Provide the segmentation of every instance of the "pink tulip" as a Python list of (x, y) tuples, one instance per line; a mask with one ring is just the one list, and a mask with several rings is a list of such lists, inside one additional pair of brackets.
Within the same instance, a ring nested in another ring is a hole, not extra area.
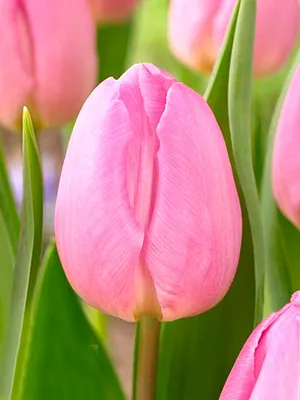
[(90, 0), (93, 13), (96, 19), (100, 23), (110, 23), (121, 22), (130, 18), (136, 8), (138, 4), (142, 0)]
[(0, 122), (10, 128), (19, 129), (21, 121), (22, 107), (28, 105), (36, 123), (41, 127), (59, 126), (76, 117), (82, 104), (96, 83), (97, 61), (95, 50), (95, 27), (93, 23), (89, 6), (86, 0), (75, 0), (71, 5), (69, 0), (0, 0)]
[(55, 231), (59, 254), (66, 274), (72, 286), (85, 301), (104, 312), (132, 321), (138, 319), (142, 313), (155, 315), (162, 320), (172, 320), (200, 313), (215, 305), (226, 293), (233, 279), (238, 262), (241, 242), (241, 211), (231, 168), (223, 138), (212, 112), (200, 95), (151, 64), (139, 64), (132, 67), (117, 80), (109, 78), (96, 88), (85, 103), (76, 122), (64, 163), (58, 193), (55, 216)]
[(284, 102), (274, 142), (272, 169), (272, 179), (274, 196), (281, 210), (285, 215), (289, 219), (300, 229), (300, 137), (300, 66), (298, 66), (290, 85), (286, 98)]
[(279, 311), (272, 314), (259, 325), (249, 337), (239, 355), (223, 389), (219, 400), (299, 400), (300, 396), (299, 375), (300, 355), (299, 350), (300, 290), (292, 296), (290, 303), (285, 306)]
[[(171, 0), (169, 20), (169, 40), (172, 51), (182, 62), (193, 68), (202, 72), (211, 72), (212, 68), (217, 57), (236, 2), (236, 0), (189, 0), (188, 7), (185, 0)], [(254, 50), (254, 72), (258, 77), (275, 72), (286, 62), (298, 39), (300, 20), (300, 9), (299, 0), (257, 0), (257, 15)]]

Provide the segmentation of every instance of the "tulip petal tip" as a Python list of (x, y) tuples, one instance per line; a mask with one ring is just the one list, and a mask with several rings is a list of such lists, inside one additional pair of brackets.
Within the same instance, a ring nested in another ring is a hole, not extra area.
[(298, 291), (292, 294), (294, 295), (291, 296), (291, 300), (290, 300), (294, 305), (298, 305), (299, 307), (300, 303), (300, 291)]

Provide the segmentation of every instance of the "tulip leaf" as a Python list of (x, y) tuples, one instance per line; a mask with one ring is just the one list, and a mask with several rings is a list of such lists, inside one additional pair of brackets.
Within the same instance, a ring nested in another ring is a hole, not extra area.
[(9, 314), (11, 298), (11, 293), (13, 276), (14, 264), (14, 256), (10, 238), (2, 213), (0, 208), (0, 252), (1, 256), (0, 271), (0, 364), (1, 366), (1, 361), (4, 341), (6, 336), (8, 322), (9, 320)]
[(0, 144), (0, 209), (3, 217), (3, 221), (6, 225), (6, 227), (10, 240), (14, 255), (16, 254), (17, 250), (20, 225), (19, 219), (11, 188), (9, 182), (9, 180), (5, 165), (5, 161), (3, 151)]
[(123, 400), (124, 396), (116, 376), (102, 345), (97, 338), (87, 321), (77, 298), (67, 281), (60, 263), (55, 245), (51, 244), (46, 253), (33, 302), (33, 310), (31, 320), (25, 371), (18, 400), (42, 400), (65, 399), (80, 400), (84, 399), (93, 400)]
[(239, 181), (244, 197), (252, 235), (255, 270), (256, 297), (255, 306), (255, 322), (258, 323), (262, 320), (263, 310), (264, 280), (265, 262), (265, 252), (263, 230), (260, 205), (253, 167), (251, 142), (252, 144), (252, 134), (251, 130), (252, 124), (251, 116), (252, 86), (253, 65), (252, 60), (256, 4), (256, 0), (243, 0), (238, 19), (232, 52), (232, 58), (230, 68), (228, 95), (229, 100), (228, 103), (229, 119), (233, 153), (236, 168)]
[(100, 82), (108, 77), (113, 76), (114, 78), (118, 78), (125, 71), (127, 58), (127, 54), (130, 42), (133, 25), (133, 21), (123, 23), (116, 25), (98, 26), (97, 41), (99, 64), (99, 70), (98, 81)]
[(296, 58), (294, 66), (278, 101), (276, 109), (274, 113), (269, 133), (267, 154), (263, 177), (261, 195), (262, 213), (263, 217), (266, 246), (266, 283), (265, 287), (266, 301), (264, 312), (266, 316), (271, 312), (277, 310), (287, 303), (293, 291), (299, 290), (300, 284), (300, 273), (299, 269), (300, 249), (300, 232), (282, 215), (277, 206), (273, 195), (271, 183), (271, 166), (274, 138), (281, 110), (291, 78), (296, 68), (299, 64), (300, 54)]
[(16, 260), (14, 272), (12, 292), (10, 317), (4, 350), (3, 361), (1, 368), (0, 383), (0, 395), (6, 400), (11, 398), (16, 372), (18, 359), (20, 352), (22, 335), (24, 334), (25, 314), (29, 299), (33, 291), (33, 284), (30, 284), (32, 272), (36, 273), (40, 257), (42, 238), (42, 217), (43, 201), (42, 178), (37, 145), (33, 130), (31, 119), (27, 109), (24, 109), (23, 116), (23, 180), (24, 184), (22, 210), (21, 213), (21, 223), (20, 240)]
[[(249, 2), (242, 0), (237, 4), (225, 42), (207, 89), (206, 98), (215, 115), (223, 133), (232, 162), (239, 191), (243, 215), (243, 237), (241, 253), (237, 274), (229, 292), (219, 304), (211, 310), (199, 316), (169, 323), (164, 325), (161, 337), (161, 349), (158, 379), (158, 399), (187, 400), (198, 398), (209, 400), (217, 399), (233, 364), (246, 339), (252, 330), (254, 321), (255, 290), (254, 279), (254, 255), (250, 227), (243, 194), (239, 185), (237, 172), (235, 167), (229, 123), (228, 96), (228, 83), (231, 66), (233, 44), (239, 34), (243, 38), (243, 33), (240, 29), (236, 32), (236, 25), (249, 7)], [(254, 29), (254, 12), (249, 12), (250, 25), (246, 24), (245, 29)], [(243, 70), (238, 73), (243, 74)]]
[(0, 144), (0, 252), (1, 256), (0, 273), (0, 366), (1, 364), (2, 352), (8, 324), (11, 296), (13, 274), (14, 272), (14, 265), (18, 242), (19, 228), (19, 219), (10, 185), (5, 163), (4, 154)]

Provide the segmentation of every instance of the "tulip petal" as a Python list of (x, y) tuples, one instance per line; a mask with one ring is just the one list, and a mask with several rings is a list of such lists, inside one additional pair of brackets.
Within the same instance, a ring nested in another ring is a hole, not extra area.
[[(277, 312), (272, 314), (267, 318), (255, 329), (246, 342), (237, 359), (231, 371), (220, 396), (219, 400), (247, 400), (252, 399), (251, 395), (265, 358), (266, 351), (265, 347), (259, 348), (261, 340), (268, 330), (270, 328), (275, 324), (279, 317), (285, 313), (292, 305), (288, 304)], [(260, 399), (267, 398), (269, 397), (260, 397)]]
[(300, 137), (299, 133), (300, 125), (299, 111), (300, 107), (300, 67), (299, 65), (292, 80), (285, 100), (283, 106), (274, 142), (274, 148), (272, 164), (272, 180), (274, 195), (282, 212), (300, 229), (300, 183), (299, 179), (300, 173), (300, 159), (299, 155), (300, 141)]
[[(284, 5), (280, 2), (272, 0), (261, 0), (257, 2), (257, 18), (255, 35), (254, 58), (254, 71), (257, 76), (273, 73), (284, 64), (290, 55), (298, 40), (300, 24), (300, 11), (299, 0), (285, 0)], [(276, 28), (274, 31), (274, 21), (276, 21)]]
[(257, 400), (266, 399), (279, 400), (283, 399), (296, 400), (300, 399), (300, 365), (299, 361), (300, 357), (300, 319), (298, 306), (293, 305), (285, 312), (284, 317), (278, 317), (276, 323), (265, 334), (260, 342), (260, 348), (265, 347), (265, 356), (259, 374), (256, 378), (256, 383), (251, 395), (251, 400)]
[(214, 63), (218, 49), (212, 39), (212, 29), (213, 19), (222, 1), (223, 0), (190, 0), (188, 6), (183, 0), (172, 0), (170, 5), (169, 26), (168, 32), (170, 47), (178, 59), (195, 69), (210, 72)]
[(149, 119), (150, 125), (153, 131), (155, 131), (165, 108), (168, 89), (176, 82), (175, 79), (166, 73), (164, 73), (160, 70), (152, 65), (144, 64), (139, 70), (139, 83), (144, 105), (145, 111)]
[(156, 177), (155, 154), (158, 148), (158, 142), (156, 132), (157, 125), (165, 107), (167, 92), (168, 88), (175, 80), (170, 77), (166, 78), (157, 68), (152, 67), (153, 75), (145, 64), (136, 64), (123, 74), (119, 80), (120, 88), (120, 98), (124, 103), (129, 113), (131, 128), (134, 134), (134, 140), (132, 140), (128, 148), (130, 167), (128, 170), (128, 178), (130, 203), (135, 210), (137, 219), (143, 228), (148, 225), (153, 206), (156, 189)]
[(69, 0), (51, 0), (51, 7), (48, 0), (23, 0), (24, 6), (30, 27), (30, 32), (34, 48), (35, 90), (35, 102), (41, 119), (45, 125), (58, 126), (73, 119), (79, 111), (84, 101), (94, 87), (96, 80), (97, 64), (95, 27), (93, 23), (89, 5), (86, 0), (77, 0), (72, 7)]
[(55, 218), (55, 230), (59, 254), (67, 276), (75, 290), (91, 305), (113, 315), (118, 316), (130, 321), (134, 320), (135, 297), (134, 278), (135, 270), (139, 262), (139, 256), (143, 243), (144, 234), (135, 217), (134, 212), (129, 203), (126, 172), (127, 164), (127, 147), (133, 134), (127, 109), (119, 98), (119, 84), (112, 79), (108, 79), (94, 90), (82, 109), (75, 125), (63, 167), (58, 194)]
[(24, 42), (28, 39), (27, 32), (27, 27), (23, 11), (19, 6), (18, 0), (4, 0), (0, 2), (0, 61), (1, 65), (0, 74), (0, 119), (2, 124), (9, 126), (17, 126), (21, 121), (22, 107), (26, 104), (33, 87), (33, 77), (28, 67), (28, 60), (24, 52), (22, 38)]
[[(165, 106), (168, 87), (176, 80), (153, 66), (148, 66), (149, 68), (144, 64), (137, 64), (132, 67), (119, 79), (120, 87), (120, 97), (128, 110), (134, 138), (130, 143), (127, 149), (128, 155), (128, 166), (127, 175), (130, 204), (134, 210), (136, 218), (139, 224), (144, 230), (148, 227), (152, 213), (156, 195), (157, 168), (156, 161), (156, 154), (158, 147), (158, 141), (156, 133), (156, 128)], [(141, 261), (136, 270), (135, 280), (136, 294), (136, 318), (142, 313), (152, 314), (161, 316), (160, 306), (158, 304), (154, 287), (153, 282), (146, 265)]]
[[(136, 120), (141, 117), (144, 113), (148, 118), (150, 126), (154, 133), (165, 107), (167, 92), (171, 85), (176, 82), (172, 76), (162, 71), (150, 64), (144, 63), (146, 64), (136, 64), (130, 68), (119, 78), (120, 86), (120, 97), (124, 102), (129, 111), (132, 121), (133, 129), (137, 122), (140, 130), (140, 123)], [(139, 110), (139, 113), (136, 112), (136, 106)]]
[(153, 279), (158, 299), (162, 309), (164, 321), (200, 313), (215, 305), (226, 293), (234, 276), (238, 262), (241, 240), (241, 213), (231, 168), (222, 134), (212, 113), (205, 101), (195, 92), (181, 84), (176, 83), (168, 91), (166, 108), (158, 125), (157, 132), (160, 147), (157, 155), (158, 163), (158, 179), (156, 200), (151, 222), (146, 237), (142, 255)]

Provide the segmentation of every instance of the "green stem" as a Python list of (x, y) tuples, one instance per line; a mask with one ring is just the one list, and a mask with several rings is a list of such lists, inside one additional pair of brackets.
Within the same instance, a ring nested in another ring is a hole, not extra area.
[(156, 384), (157, 370), (159, 347), (160, 323), (154, 316), (142, 315), (137, 331), (136, 352), (136, 366), (134, 383), (133, 398), (135, 400), (155, 400), (156, 396)]

